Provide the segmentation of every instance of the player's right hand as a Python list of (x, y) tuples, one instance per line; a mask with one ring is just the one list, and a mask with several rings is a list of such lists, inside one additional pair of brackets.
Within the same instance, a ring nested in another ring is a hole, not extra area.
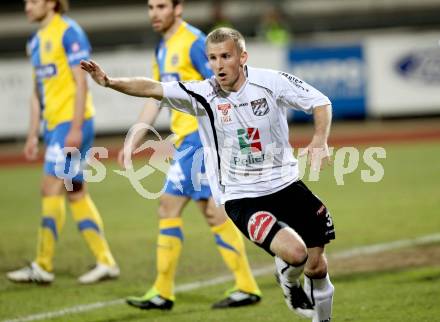
[(298, 157), (307, 156), (307, 163), (311, 168), (312, 171), (318, 171), (323, 169), (326, 165), (330, 165), (332, 162), (330, 157), (330, 153), (328, 145), (326, 140), (314, 136), (310, 144), (304, 149), (300, 150)]
[(103, 69), (95, 62), (92, 60), (87, 61), (83, 60), (82, 60), (80, 64), (81, 68), (90, 74), (90, 75), (96, 83), (106, 88), (109, 84), (109, 79), (107, 75)]
[(26, 141), (23, 152), (26, 159), (29, 160), (36, 160), (38, 155), (38, 137), (29, 137)]

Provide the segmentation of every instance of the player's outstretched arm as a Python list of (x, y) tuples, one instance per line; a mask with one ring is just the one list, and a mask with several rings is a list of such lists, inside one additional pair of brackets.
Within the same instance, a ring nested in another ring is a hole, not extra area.
[(90, 75), (96, 83), (104, 87), (108, 87), (131, 96), (146, 97), (151, 97), (160, 100), (163, 98), (163, 89), (161, 83), (154, 80), (142, 77), (120, 78), (115, 78), (109, 77), (101, 67), (95, 62), (91, 60), (87, 61), (82, 60), (81, 63), (81, 68), (90, 74)]

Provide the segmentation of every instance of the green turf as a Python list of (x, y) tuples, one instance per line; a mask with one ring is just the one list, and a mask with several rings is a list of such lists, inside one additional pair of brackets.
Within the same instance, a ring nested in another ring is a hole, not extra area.
[[(359, 322), (395, 322), (408, 321), (415, 322), (434, 321), (440, 313), (438, 302), (440, 279), (440, 267), (427, 267), (423, 268), (367, 273), (363, 273), (335, 276), (333, 281), (336, 288), (334, 314), (334, 321)], [(76, 321), (93, 322), (130, 321), (190, 322), (201, 321), (205, 322), (232, 321), (303, 321), (287, 309), (281, 296), (281, 291), (270, 275), (258, 279), (264, 295), (263, 302), (251, 308), (243, 308), (228, 310), (210, 310), (210, 304), (217, 299), (218, 287), (203, 288), (196, 291), (186, 292), (178, 295), (179, 301), (171, 312), (143, 311), (131, 308), (124, 304), (119, 304), (96, 310), (53, 319), (50, 321)], [(102, 299), (111, 300), (112, 298), (101, 292), (96, 294)], [(67, 295), (66, 300), (71, 298), (70, 290), (58, 290)], [(40, 287), (28, 293), (44, 292)], [(91, 288), (94, 293), (103, 286)]]
[[(135, 193), (126, 179), (113, 173), (114, 163), (106, 163), (108, 174), (103, 182), (90, 184), (91, 193), (104, 219), (107, 236), (113, 252), (121, 267), (122, 275), (119, 280), (94, 286), (78, 286), (75, 278), (86, 270), (93, 260), (69, 215), (58, 247), (55, 261), (56, 281), (52, 286), (16, 285), (8, 282), (3, 276), (6, 271), (19, 267), (34, 256), (36, 235), (40, 217), (39, 182), (41, 171), (38, 167), (0, 168), (0, 175), (2, 179), (0, 241), (0, 320), (55, 310), (82, 304), (111, 300), (145, 292), (155, 278), (155, 243), (157, 230), (156, 201), (143, 199)], [(360, 170), (368, 168), (361, 162), (359, 170), (345, 177), (345, 186), (336, 185), (332, 170), (328, 168), (319, 182), (306, 182), (327, 204), (334, 218), (338, 237), (328, 248), (329, 253), (357, 246), (408, 238), (437, 233), (440, 226), (440, 201), (439, 196), (440, 150), (438, 142), (413, 145), (390, 145), (386, 147), (387, 159), (380, 161), (385, 167), (385, 177), (380, 183), (363, 183), (360, 178)], [(440, 316), (433, 294), (439, 290), (439, 269), (426, 269), (397, 272), (367, 273), (350, 276), (336, 276), (337, 296), (335, 300), (335, 321), (432, 321), (427, 315)], [(174, 311), (166, 314), (158, 312), (139, 312), (122, 304), (53, 321), (138, 321), (142, 320), (157, 321), (276, 321), (291, 316), (283, 304), (280, 292), (270, 276), (258, 279), (265, 295), (264, 302), (252, 310), (241, 309), (228, 312), (213, 312), (208, 308), (212, 302), (220, 298), (231, 283), (181, 294)], [(212, 235), (193, 204), (184, 213), (185, 245), (176, 279), (178, 284), (204, 280), (228, 273), (216, 250)], [(248, 254), (253, 267), (271, 264), (271, 259), (256, 247), (247, 242)], [(163, 175), (148, 177), (143, 184), (152, 191), (160, 191)], [(429, 314), (424, 308), (430, 306)]]

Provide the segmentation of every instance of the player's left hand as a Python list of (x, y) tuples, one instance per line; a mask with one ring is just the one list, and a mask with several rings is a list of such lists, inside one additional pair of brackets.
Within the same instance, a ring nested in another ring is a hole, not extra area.
[(330, 154), (327, 142), (326, 140), (314, 136), (310, 144), (299, 153), (299, 157), (307, 156), (307, 162), (311, 167), (312, 171), (317, 171), (324, 168), (327, 165), (331, 164)]
[(74, 148), (80, 149), (82, 141), (82, 133), (81, 129), (79, 129), (71, 128), (65, 140), (65, 147)]

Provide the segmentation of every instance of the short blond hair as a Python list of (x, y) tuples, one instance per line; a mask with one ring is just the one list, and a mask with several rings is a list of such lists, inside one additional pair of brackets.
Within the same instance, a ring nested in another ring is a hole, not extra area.
[(232, 28), (226, 27), (222, 27), (215, 29), (209, 33), (206, 39), (206, 46), (210, 43), (215, 43), (213, 44), (225, 42), (230, 39), (234, 41), (236, 47), (240, 53), (244, 51), (245, 51), (245, 40), (242, 34), (238, 31)]

